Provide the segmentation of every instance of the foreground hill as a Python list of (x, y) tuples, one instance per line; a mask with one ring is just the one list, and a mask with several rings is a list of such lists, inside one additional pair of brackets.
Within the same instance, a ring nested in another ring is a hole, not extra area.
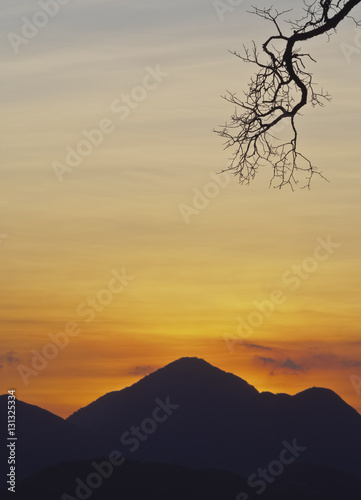
[[(248, 486), (246, 480), (230, 472), (211, 470), (196, 470), (168, 464), (141, 464), (128, 461), (116, 468), (107, 478), (103, 478), (97, 488), (81, 490), (76, 495), (77, 480), (86, 483), (88, 476), (95, 470), (90, 460), (59, 465), (45, 470), (32, 477), (21, 482), (17, 487), (16, 496), (4, 492), (0, 498), (23, 500), (69, 500), (91, 498), (91, 500), (185, 500), (250, 500), (258, 497), (257, 493)], [(361, 481), (346, 474), (323, 467), (296, 465), (292, 465), (262, 493), (262, 500), (338, 500), (342, 498), (349, 500), (359, 500), (361, 496)], [(96, 463), (101, 463), (103, 459), (98, 459)]]

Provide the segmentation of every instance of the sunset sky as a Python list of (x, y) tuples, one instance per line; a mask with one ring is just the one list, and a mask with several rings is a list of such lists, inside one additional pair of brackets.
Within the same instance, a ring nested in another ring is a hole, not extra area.
[[(361, 413), (361, 369), (360, 294), (361, 290), (360, 231), (361, 31), (348, 19), (328, 43), (325, 37), (306, 45), (318, 62), (309, 64), (316, 82), (334, 97), (324, 108), (307, 108), (298, 120), (301, 147), (331, 182), (315, 178), (311, 190), (268, 189), (271, 172), (265, 169), (250, 187), (242, 187), (231, 174), (215, 175), (227, 166), (229, 153), (222, 150), (222, 140), (211, 130), (228, 120), (234, 108), (220, 97), (228, 90), (242, 94), (254, 69), (228, 53), (254, 41), (261, 43), (273, 27), (249, 13), (252, 1), (234, 2), (147, 0), (70, 0), (30, 38), (23, 38), (24, 18), (44, 20), (37, 0), (3, 0), (1, 30), (2, 122), (0, 257), (2, 297), (0, 309), (0, 394), (15, 387), (19, 399), (40, 406), (64, 417), (105, 393), (126, 387), (150, 372), (182, 356), (198, 356), (247, 380), (259, 390), (294, 394), (311, 386), (329, 387)], [(36, 372), (33, 366), (35, 353), (44, 350), (54, 358)], [(56, 334), (65, 341), (65, 330), (73, 334), (64, 349), (45, 347)], [(67, 165), (66, 155), (83, 145), (84, 156), (72, 158), (75, 167)], [(295, 0), (272, 2), (278, 8), (295, 6)], [(250, 330), (240, 327), (256, 318), (260, 324)], [(276, 289), (281, 302), (269, 309)], [(83, 141), (91, 134), (95, 144), (89, 149)], [(303, 266), (302, 276), (295, 278), (295, 266)], [(22, 378), (18, 367), (34, 370)], [(269, 306), (261, 319), (259, 308)]]

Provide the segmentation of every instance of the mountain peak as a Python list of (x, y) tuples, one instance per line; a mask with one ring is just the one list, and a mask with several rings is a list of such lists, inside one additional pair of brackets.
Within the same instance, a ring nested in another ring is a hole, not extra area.
[(182, 357), (172, 362), (165, 366), (173, 365), (190, 364), (199, 365), (204, 364), (202, 365), (207, 365), (211, 366), (210, 363), (206, 362), (203, 358), (199, 358), (195, 356), (194, 357), (190, 357), (184, 356), (186, 357)]
[(215, 370), (213, 369), (220, 370), (203, 359), (196, 357), (182, 357), (168, 364), (160, 370), (165, 370), (163, 369), (181, 371), (186, 370), (202, 370), (206, 369)]
[(155, 382), (157, 379), (171, 385), (187, 385), (195, 389), (195, 387), (203, 387), (206, 391), (210, 387), (228, 387), (229, 384), (242, 390), (243, 394), (247, 393), (253, 395), (259, 394), (258, 390), (243, 379), (231, 373), (222, 370), (214, 366), (201, 358), (195, 357), (182, 357), (157, 370), (135, 384), (136, 385), (145, 383), (145, 380)]
[(121, 390), (108, 393), (91, 403), (86, 407), (78, 410), (67, 419), (75, 424), (80, 421), (90, 428), (102, 425), (104, 414), (114, 415), (116, 420), (118, 413), (124, 413), (127, 407), (134, 404), (135, 399), (139, 404), (153, 404), (157, 398), (171, 396), (175, 400), (182, 402), (190, 407), (197, 404), (200, 398), (206, 398), (231, 401), (230, 400), (238, 401), (240, 397), (247, 401), (257, 396), (260, 392), (241, 378), (231, 373), (226, 372), (212, 365), (203, 359), (195, 357), (182, 357), (155, 371), (146, 376), (131, 386)]
[(306, 401), (307, 400), (311, 402), (320, 401), (320, 400), (325, 401), (330, 401), (334, 402), (337, 401), (343, 403), (345, 403), (340, 396), (332, 390), (327, 388), (317, 387), (313, 387), (309, 388), (300, 392), (295, 395), (295, 397)]

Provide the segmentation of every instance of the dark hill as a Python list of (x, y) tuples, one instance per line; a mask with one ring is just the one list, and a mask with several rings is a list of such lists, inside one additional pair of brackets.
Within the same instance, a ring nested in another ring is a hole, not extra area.
[[(90, 433), (39, 407), (22, 402), (16, 401), (16, 467), (17, 479), (33, 473), (49, 465), (65, 461), (82, 458), (89, 458), (98, 454), (102, 449), (95, 436)], [(4, 431), (2, 434), (0, 460), (0, 471), (8, 471), (6, 440), (7, 436)], [(3, 430), (7, 429), (7, 395), (1, 395), (0, 400), (0, 425)], [(5, 473), (1, 473), (0, 482), (1, 488), (6, 484)]]
[[(176, 463), (184, 466), (221, 469), (241, 474), (246, 477), (255, 470), (277, 458), (284, 446), (282, 442), (294, 443), (306, 448), (298, 458), (300, 462), (337, 468), (361, 476), (361, 416), (332, 391), (326, 389), (312, 388), (294, 396), (261, 393), (240, 378), (212, 366), (203, 360), (195, 358), (182, 358), (151, 374), (129, 388), (108, 394), (73, 414), (68, 421), (84, 428), (91, 429), (95, 436), (100, 437), (110, 450), (117, 446), (130, 459), (157, 462)], [(142, 434), (143, 438), (134, 438), (132, 429), (141, 426), (144, 420), (151, 417), (160, 400), (178, 406), (164, 423), (158, 424), (150, 435)], [(138, 440), (138, 446), (129, 445), (132, 438), (133, 445)]]
[[(256, 491), (249, 487), (246, 480), (232, 473), (214, 470), (196, 470), (169, 464), (141, 464), (127, 461), (122, 465), (115, 468), (108, 478), (103, 478), (97, 488), (82, 492), (83, 496), (95, 500), (173, 500), (241, 500), (258, 498)], [(361, 499), (361, 483), (358, 479), (342, 472), (323, 467), (296, 465), (291, 466), (267, 488), (261, 496), (263, 500), (337, 500), (341, 499), (356, 500)], [(0, 497), (5, 500), (71, 500), (76, 499), (77, 478), (86, 483), (87, 479), (94, 470), (91, 460), (63, 464), (49, 468), (23, 481), (17, 485), (16, 495), (5, 492)], [(103, 459), (98, 459), (96, 463), (101, 463)]]

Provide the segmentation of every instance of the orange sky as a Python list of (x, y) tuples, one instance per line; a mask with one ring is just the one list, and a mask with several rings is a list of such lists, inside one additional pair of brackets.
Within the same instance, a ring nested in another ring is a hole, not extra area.
[[(235, 178), (214, 176), (227, 164), (227, 156), (212, 128), (228, 119), (233, 110), (218, 97), (227, 89), (242, 92), (252, 71), (229, 54), (227, 49), (238, 49), (253, 38), (262, 42), (264, 23), (246, 14), (243, 4), (221, 20), (210, 1), (188, 2), (175, 6), (160, 0), (158, 8), (125, 2), (123, 7), (110, 0), (105, 10), (101, 2), (87, 0), (69, 6), (16, 55), (9, 44), (1, 48), (3, 72), (3, 147), (0, 241), (2, 301), (0, 307), (0, 393), (15, 386), (19, 398), (65, 416), (103, 394), (129, 385), (145, 374), (183, 356), (197, 356), (238, 375), (262, 390), (295, 393), (311, 386), (330, 387), (361, 412), (361, 392), (351, 381), (361, 376), (360, 295), (360, 207), (361, 177), (359, 159), (361, 49), (355, 45), (356, 32), (350, 20), (329, 42), (314, 41), (311, 48), (319, 63), (312, 67), (318, 83), (331, 92), (334, 100), (322, 109), (307, 109), (299, 121), (301, 148), (328, 177), (330, 184), (316, 179), (311, 191), (268, 190), (270, 172), (262, 172), (250, 188), (240, 187)], [(104, 120), (111, 120), (115, 128), (71, 172), (67, 171), (59, 182), (53, 165), (65, 162), (67, 147), (74, 148)], [(5, 12), (9, 31), (19, 31), (21, 15), (31, 15), (29, 4), (21, 3)], [(143, 98), (121, 121), (113, 105), (128, 94)], [(34, 354), (45, 349), (51, 358), (42, 370), (32, 368)], [(163, 74), (144, 95), (139, 88), (159, 67)], [(49, 347), (49, 334), (63, 336), (64, 349)], [(76, 336), (64, 335), (71, 322), (80, 330)], [(273, 311), (260, 313), (258, 305), (266, 302)], [(233, 341), (233, 353), (224, 340), (225, 333)], [(277, 304), (269, 305), (274, 293), (281, 298)], [(319, 241), (335, 243), (328, 251)], [(355, 48), (346, 58), (345, 45)], [(260, 324), (247, 329), (252, 319)], [(83, 23), (84, 7), (88, 14)]]

